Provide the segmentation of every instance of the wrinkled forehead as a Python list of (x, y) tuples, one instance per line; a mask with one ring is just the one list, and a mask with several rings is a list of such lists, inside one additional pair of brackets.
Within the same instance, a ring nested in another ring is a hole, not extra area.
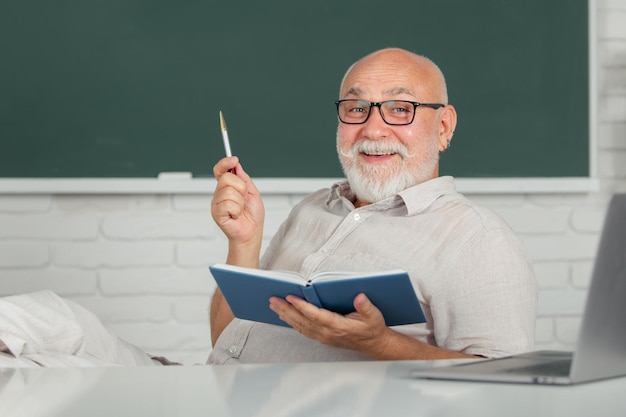
[(341, 85), (340, 94), (342, 98), (350, 96), (372, 99), (379, 99), (403, 96), (417, 100), (424, 100), (439, 99), (440, 94), (436, 94), (441, 85), (436, 74), (428, 63), (412, 57), (387, 56), (367, 57), (353, 65), (346, 74)]

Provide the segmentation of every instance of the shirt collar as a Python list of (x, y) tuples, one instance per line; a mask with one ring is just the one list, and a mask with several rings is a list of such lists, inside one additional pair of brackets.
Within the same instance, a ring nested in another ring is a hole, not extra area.
[[(420, 213), (429, 208), (436, 200), (442, 196), (456, 193), (456, 188), (452, 176), (441, 176), (408, 188), (389, 198), (365, 207), (375, 210), (384, 210), (396, 207), (402, 205), (406, 206), (407, 215), (412, 215)], [(354, 195), (347, 181), (343, 181), (334, 184), (331, 189), (329, 196), (326, 202), (327, 207), (333, 212), (350, 211), (354, 210)]]
[(407, 208), (407, 214), (412, 215), (420, 213), (428, 209), (436, 200), (445, 195), (456, 194), (456, 188), (453, 176), (444, 176), (435, 178), (401, 191), (399, 195), (403, 200)]

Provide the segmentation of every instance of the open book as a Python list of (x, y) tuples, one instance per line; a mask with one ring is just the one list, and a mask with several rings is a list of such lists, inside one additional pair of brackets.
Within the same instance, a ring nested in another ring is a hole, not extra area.
[(395, 270), (367, 273), (335, 272), (321, 272), (307, 278), (295, 272), (245, 268), (223, 264), (218, 264), (208, 267), (236, 318), (287, 326), (269, 307), (269, 297), (274, 296), (284, 298), (290, 294), (303, 298), (319, 307), (344, 315), (354, 312), (353, 300), (360, 293), (365, 293), (371, 301), (382, 313), (388, 326), (426, 322), (425, 317), (407, 273), (401, 270)]

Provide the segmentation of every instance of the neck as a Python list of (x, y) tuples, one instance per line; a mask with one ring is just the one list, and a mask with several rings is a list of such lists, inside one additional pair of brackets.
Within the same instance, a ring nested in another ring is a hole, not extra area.
[(437, 178), (439, 175), (439, 163), (437, 163), (433, 172), (431, 179)]

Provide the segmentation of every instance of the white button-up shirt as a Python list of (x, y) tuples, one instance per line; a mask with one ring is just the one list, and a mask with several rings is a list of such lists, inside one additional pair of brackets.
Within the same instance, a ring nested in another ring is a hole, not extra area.
[[(299, 271), (306, 276), (319, 271), (337, 270), (354, 271), (378, 271), (390, 269), (402, 269), (408, 272), (427, 319), (427, 323), (393, 327), (397, 331), (436, 346), (469, 354), (495, 357), (533, 350), (537, 302), (537, 287), (532, 267), (522, 244), (505, 222), (490, 210), (477, 206), (456, 191), (452, 177), (439, 177), (403, 191), (394, 197), (359, 208), (354, 208), (352, 194), (346, 181), (335, 185), (332, 189), (320, 190), (305, 198), (295, 207), (272, 240), (261, 261), (261, 268)], [(305, 337), (290, 328), (234, 319), (218, 339), (208, 363), (252, 362), (287, 362), (357, 360), (369, 359), (355, 352), (321, 344)]]

